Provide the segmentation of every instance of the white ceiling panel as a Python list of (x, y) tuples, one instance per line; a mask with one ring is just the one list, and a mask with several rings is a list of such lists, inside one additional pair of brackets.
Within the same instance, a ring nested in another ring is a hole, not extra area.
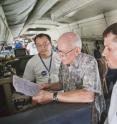
[[(29, 28), (33, 30), (40, 30), (44, 29), (51, 30), (51, 29), (60, 27), (64, 25), (78, 21), (96, 16), (100, 14), (104, 14), (110, 11), (117, 9), (117, 0), (1, 0), (0, 3), (3, 9), (7, 19), (8, 24), (11, 30), (14, 37), (20, 34), (27, 33)], [(109, 17), (109, 19), (115, 22), (116, 18)], [(112, 23), (108, 21), (110, 20), (106, 20), (110, 23)]]

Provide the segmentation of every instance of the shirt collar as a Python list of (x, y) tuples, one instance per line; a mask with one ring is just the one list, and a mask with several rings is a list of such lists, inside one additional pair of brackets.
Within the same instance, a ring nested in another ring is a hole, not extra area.
[(73, 64), (72, 62), (72, 66), (78, 67), (79, 63), (81, 59), (82, 53), (79, 53), (79, 54), (76, 58), (74, 62)]

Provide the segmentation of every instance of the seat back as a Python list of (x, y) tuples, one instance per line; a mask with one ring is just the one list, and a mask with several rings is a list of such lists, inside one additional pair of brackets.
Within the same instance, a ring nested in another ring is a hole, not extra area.
[(108, 94), (109, 91), (107, 85), (106, 79), (106, 75), (108, 71), (108, 67), (105, 61), (105, 58), (103, 57), (99, 59), (97, 59), (99, 71), (100, 76), (103, 90), (104, 94), (104, 95)]
[(22, 76), (23, 74), (27, 63), (32, 56), (33, 55), (29, 56), (30, 55), (23, 57), (19, 58), (19, 61), (17, 62), (16, 69), (16, 73), (18, 76)]

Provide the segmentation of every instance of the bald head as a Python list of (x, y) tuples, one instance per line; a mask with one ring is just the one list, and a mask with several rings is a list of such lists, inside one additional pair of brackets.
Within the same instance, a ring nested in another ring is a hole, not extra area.
[(72, 32), (68, 32), (66, 33), (65, 33), (59, 38), (58, 43), (58, 52), (62, 61), (62, 63), (66, 65), (69, 64), (73, 63), (78, 55), (81, 53), (81, 49), (82, 45), (81, 40), (79, 36)]
[(59, 39), (58, 42), (58, 46), (64, 45), (69, 48), (74, 47), (79, 47), (81, 50), (82, 46), (82, 43), (79, 35), (77, 35), (73, 32), (67, 32), (63, 34), (62, 35)]

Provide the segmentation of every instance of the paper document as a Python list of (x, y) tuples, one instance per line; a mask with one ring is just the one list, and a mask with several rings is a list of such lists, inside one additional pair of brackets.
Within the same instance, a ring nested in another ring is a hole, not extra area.
[(39, 91), (39, 85), (35, 83), (31, 82), (30, 81), (19, 77), (15, 75), (13, 77), (13, 85), (16, 91), (28, 96), (32, 96), (36, 95)]

